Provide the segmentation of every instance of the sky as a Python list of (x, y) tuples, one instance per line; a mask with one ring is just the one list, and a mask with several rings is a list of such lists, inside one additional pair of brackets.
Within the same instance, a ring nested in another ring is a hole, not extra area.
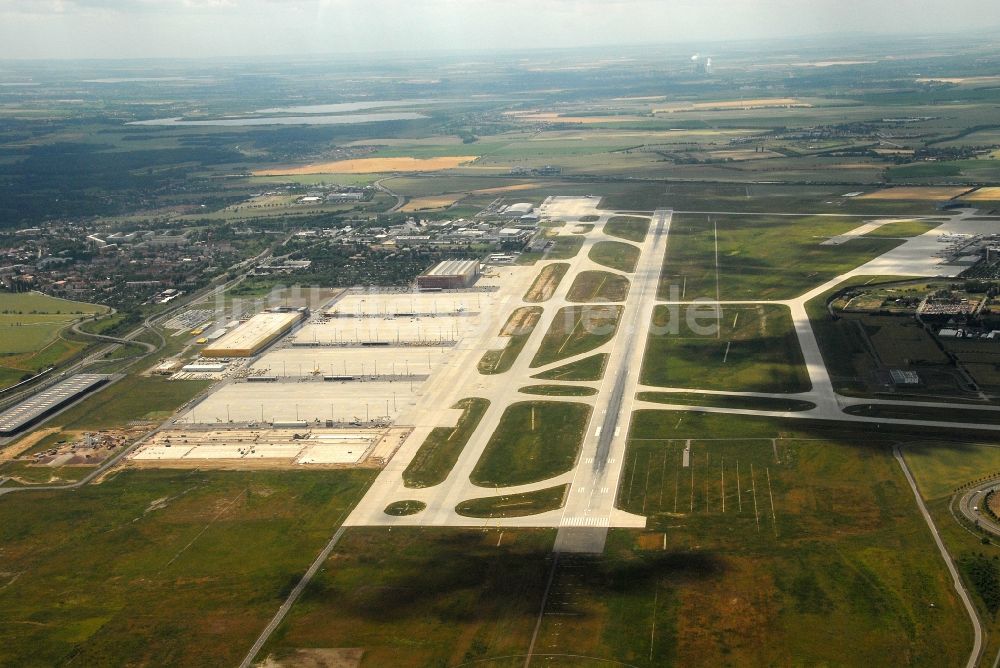
[(890, 34), (952, 32), (1000, 27), (999, 0), (699, 0), (0, 0), (0, 58), (97, 58), (262, 56), (415, 51), (432, 49), (481, 50), (632, 44), (665, 44), (851, 33)]

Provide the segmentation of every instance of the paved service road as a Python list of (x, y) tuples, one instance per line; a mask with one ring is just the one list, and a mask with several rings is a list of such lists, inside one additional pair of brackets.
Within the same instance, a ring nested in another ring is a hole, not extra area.
[(901, 452), (900, 448), (897, 444), (893, 449), (893, 453), (903, 472), (910, 486), (916, 502), (920, 511), (945, 562), (953, 581), (953, 585), (967, 612), (973, 625), (974, 637), (974, 644), (967, 663), (967, 668), (975, 668), (983, 648), (983, 631), (977, 614), (969, 596), (962, 583), (959, 575), (950, 554), (947, 550), (919, 492), (916, 482)]

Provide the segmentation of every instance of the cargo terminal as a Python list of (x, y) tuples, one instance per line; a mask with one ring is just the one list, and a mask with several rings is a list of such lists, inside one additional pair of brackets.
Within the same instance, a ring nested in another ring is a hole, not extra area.
[(290, 331), (308, 316), (307, 309), (276, 309), (257, 314), (229, 333), (204, 348), (201, 353), (201, 357), (212, 358), (252, 357)]
[(95, 390), (109, 381), (110, 376), (98, 374), (78, 374), (68, 378), (22, 402), (0, 415), (0, 436), (11, 436), (49, 416), (73, 401)]

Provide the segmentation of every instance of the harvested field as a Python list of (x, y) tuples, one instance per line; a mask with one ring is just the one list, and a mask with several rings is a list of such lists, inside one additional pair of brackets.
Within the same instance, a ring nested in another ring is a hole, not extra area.
[(918, 200), (941, 201), (948, 200), (961, 195), (970, 189), (965, 187), (895, 187), (868, 193), (859, 197), (858, 199), (883, 200)]
[(963, 197), (964, 200), (973, 201), (1000, 201), (1000, 187), (983, 187)]
[(447, 208), (453, 205), (465, 196), (461, 194), (452, 194), (448, 195), (444, 195), (421, 197), (412, 199), (399, 210), (402, 212), (414, 212), (427, 210)]
[(406, 157), (388, 158), (367, 158), (320, 163), (298, 167), (260, 170), (253, 173), (254, 176), (280, 176), (330, 173), (355, 174), (409, 172), (428, 172), (453, 168), (475, 160), (479, 156), (447, 156), (423, 159)]
[(527, 292), (524, 297), (524, 301), (531, 303), (537, 303), (546, 301), (552, 297), (562, 279), (569, 269), (570, 265), (566, 263), (556, 263), (545, 266), (541, 271)]
[(814, 106), (795, 98), (767, 98), (763, 99), (736, 100), (692, 103), (678, 103), (653, 110), (653, 114), (689, 111), (737, 110), (779, 108), (789, 107), (808, 108)]

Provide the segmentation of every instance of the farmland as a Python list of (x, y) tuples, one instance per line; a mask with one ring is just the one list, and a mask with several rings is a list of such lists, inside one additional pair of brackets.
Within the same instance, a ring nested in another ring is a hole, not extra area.
[(62, 332), (72, 323), (92, 315), (107, 312), (107, 307), (58, 299), (38, 293), (25, 293), (13, 294), (0, 292), (0, 388), (13, 384), (25, 376), (30, 376), (51, 365), (58, 364), (83, 350), (87, 346), (83, 341), (62, 337)]

